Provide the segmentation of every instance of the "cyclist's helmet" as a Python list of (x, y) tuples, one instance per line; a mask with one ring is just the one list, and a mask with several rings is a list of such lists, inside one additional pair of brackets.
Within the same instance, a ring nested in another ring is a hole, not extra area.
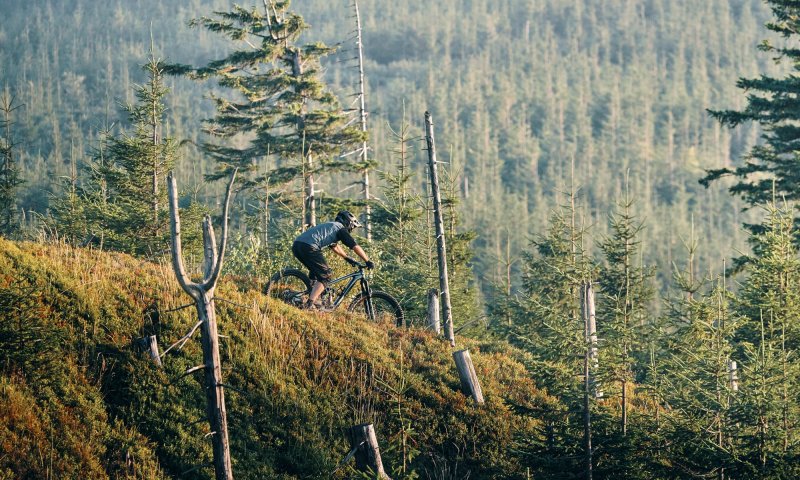
[(340, 223), (349, 231), (362, 226), (358, 220), (351, 212), (347, 211), (341, 211), (336, 215), (335, 221)]

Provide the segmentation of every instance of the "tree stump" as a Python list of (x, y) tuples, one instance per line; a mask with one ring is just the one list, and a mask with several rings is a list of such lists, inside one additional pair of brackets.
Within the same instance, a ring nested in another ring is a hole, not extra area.
[(160, 367), (162, 366), (156, 335), (144, 337), (139, 339), (135, 342), (142, 351), (147, 352), (155, 363)]
[(462, 392), (472, 396), (477, 405), (482, 405), (484, 401), (481, 387), (468, 350), (464, 349), (453, 353), (453, 357), (457, 367), (460, 379)]
[(369, 423), (352, 426), (348, 429), (347, 433), (351, 448), (356, 451), (355, 457), (356, 461), (356, 468), (362, 472), (371, 472), (376, 474), (378, 479), (387, 480), (391, 480), (384, 470), (377, 440), (373, 425)]

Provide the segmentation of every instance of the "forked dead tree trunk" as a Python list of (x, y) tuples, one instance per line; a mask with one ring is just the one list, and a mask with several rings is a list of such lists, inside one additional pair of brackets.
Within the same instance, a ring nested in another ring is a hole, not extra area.
[(210, 425), (213, 450), (213, 462), (216, 480), (233, 480), (230, 454), (224, 392), (221, 370), (217, 325), (214, 302), (214, 291), (222, 266), (227, 239), (229, 202), (236, 174), (235, 169), (228, 184), (224, 203), (220, 247), (218, 251), (210, 217), (206, 216), (203, 223), (204, 251), (205, 262), (202, 282), (198, 283), (192, 282), (186, 272), (183, 262), (177, 187), (174, 176), (170, 173), (167, 179), (171, 220), (172, 254), (173, 267), (178, 281), (183, 289), (195, 302), (201, 327), (201, 339), (203, 354), (203, 365), (207, 405), (206, 410)]
[(426, 138), (429, 161), (429, 168), (431, 184), (437, 246), (439, 270), (439, 277), (442, 307), (442, 315), (444, 322), (445, 334), (452, 347), (455, 347), (455, 343), (447, 267), (446, 247), (438, 175), (432, 119), (429, 112), (425, 112)]

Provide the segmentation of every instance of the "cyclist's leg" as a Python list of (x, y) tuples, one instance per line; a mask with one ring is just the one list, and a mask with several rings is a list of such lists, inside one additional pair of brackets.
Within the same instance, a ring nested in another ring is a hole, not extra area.
[(293, 246), (293, 252), (300, 262), (309, 269), (309, 278), (313, 281), (311, 290), (308, 301), (310, 304), (314, 304), (324, 290), (326, 285), (331, 278), (332, 272), (325, 259), (321, 251), (303, 243), (296, 242)]

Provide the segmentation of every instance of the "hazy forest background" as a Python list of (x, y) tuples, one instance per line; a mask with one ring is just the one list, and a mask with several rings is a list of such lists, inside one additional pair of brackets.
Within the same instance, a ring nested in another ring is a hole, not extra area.
[[(707, 189), (697, 184), (705, 169), (734, 165), (757, 139), (758, 129), (749, 124), (730, 131), (708, 116), (706, 108), (742, 108), (745, 98), (735, 86), (735, 79), (776, 70), (768, 55), (757, 55), (756, 46), (768, 35), (763, 26), (770, 12), (759, 0), (661, 1), (495, 1), (436, 2), (423, 8), (410, 2), (364, 1), (362, 8), (370, 143), (379, 171), (394, 166), (392, 129), (397, 130), (405, 117), (411, 125), (410, 137), (422, 136), (422, 112), (430, 110), (436, 123), (439, 154), (457, 185), (463, 229), (475, 230), (473, 273), (482, 290), (505, 280), (507, 258), (518, 258), (533, 234), (542, 232), (552, 208), (566, 203), (573, 173), (583, 223), (598, 237), (608, 231), (607, 216), (629, 190), (636, 215), (647, 224), (641, 235), (645, 263), (657, 266), (663, 287), (670, 279), (671, 264), (686, 257), (685, 241), (694, 233), (702, 241), (697, 253), (699, 271), (722, 270), (722, 260), (745, 248), (742, 205), (718, 183)], [(156, 56), (170, 62), (200, 65), (230, 48), (220, 37), (186, 25), (189, 19), (231, 6), (225, 1), (161, 2), (38, 1), (29, 3), (3, 1), (4, 22), (0, 29), (0, 83), (22, 107), (15, 113), (14, 135), (24, 184), (17, 205), (22, 212), (45, 214), (63, 179), (75, 175), (80, 183), (84, 165), (104, 128), (124, 128), (127, 118), (118, 103), (134, 103), (133, 86), (147, 81), (140, 65), (146, 62), (152, 34)], [(357, 88), (353, 11), (349, 1), (294, 1), (293, 5), (311, 26), (303, 39), (341, 45), (338, 53), (324, 60), (325, 79), (346, 106)], [(200, 121), (213, 115), (208, 85), (172, 77), (167, 79), (167, 136), (180, 140), (202, 141)], [(181, 150), (176, 169), (181, 184), (192, 186), (198, 199), (213, 205), (223, 186), (204, 182), (203, 175), (213, 170), (213, 161), (188, 144)], [(320, 181), (323, 195), (357, 195), (356, 187), (340, 194), (356, 177), (326, 175)], [(416, 189), (423, 193), (425, 182), (422, 140), (411, 143)], [(512, 263), (514, 283), (519, 284), (520, 262)]]

